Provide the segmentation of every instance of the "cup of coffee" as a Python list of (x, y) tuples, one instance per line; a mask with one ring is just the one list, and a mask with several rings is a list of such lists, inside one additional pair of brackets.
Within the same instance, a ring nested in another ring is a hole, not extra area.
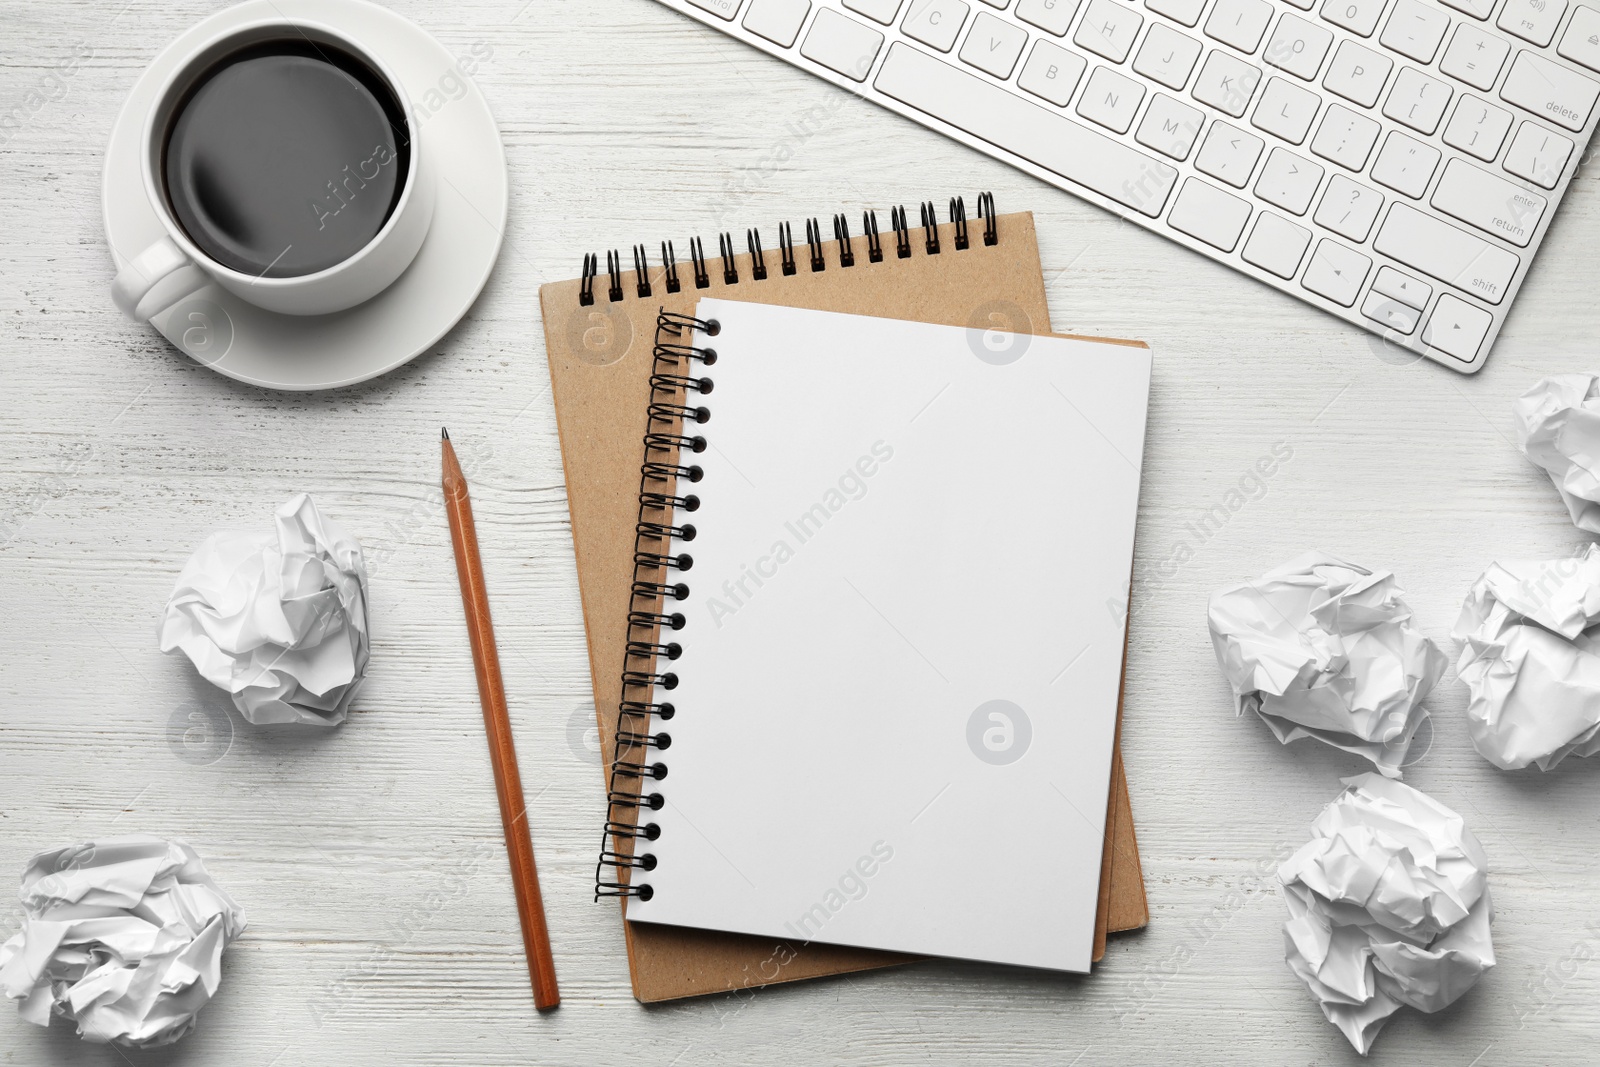
[(143, 322), (212, 281), (267, 311), (297, 315), (325, 314), (353, 307), (378, 294), (405, 271), (422, 245), (433, 215), (435, 189), (406, 92), (380, 57), (331, 27), (298, 19), (271, 19), (236, 27), (188, 49), (159, 89), (142, 131), (141, 158), (144, 188), (166, 234), (124, 264), (113, 283), (113, 298), (126, 315)]

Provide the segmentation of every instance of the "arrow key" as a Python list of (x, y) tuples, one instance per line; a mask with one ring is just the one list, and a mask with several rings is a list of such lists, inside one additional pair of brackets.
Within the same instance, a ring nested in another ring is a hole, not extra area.
[(1369, 293), (1362, 306), (1362, 312), (1364, 316), (1402, 334), (1409, 335), (1414, 331), (1420, 317), (1420, 312), (1386, 296), (1375, 289)]
[(1371, 265), (1369, 258), (1332, 240), (1324, 239), (1317, 244), (1301, 282), (1304, 287), (1344, 307), (1352, 306)]
[(1373, 283), (1373, 290), (1419, 311), (1424, 309), (1432, 292), (1431, 286), (1385, 265), (1380, 269)]
[(1422, 340), (1427, 344), (1465, 362), (1472, 362), (1492, 323), (1492, 315), (1446, 292), (1441, 296), (1422, 334)]

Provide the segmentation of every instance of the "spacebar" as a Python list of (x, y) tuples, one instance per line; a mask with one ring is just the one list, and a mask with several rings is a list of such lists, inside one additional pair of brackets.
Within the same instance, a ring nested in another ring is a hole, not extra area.
[(880, 92), (1149, 217), (1159, 217), (1178, 175), (1173, 168), (1058, 114), (1029, 102), (897, 41), (891, 48), (873, 85)]

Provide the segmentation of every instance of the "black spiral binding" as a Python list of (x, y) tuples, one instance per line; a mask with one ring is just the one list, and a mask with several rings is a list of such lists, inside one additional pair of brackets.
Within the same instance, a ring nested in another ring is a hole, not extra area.
[(977, 213), (979, 218), (985, 220), (984, 241), (985, 246), (992, 246), (998, 244), (998, 231), (995, 207), (992, 193), (985, 192), (979, 195)]
[(752, 263), (752, 278), (757, 281), (765, 281), (768, 275), (759, 234), (755, 229), (751, 228), (747, 230), (747, 245)]
[(623, 292), (621, 280), (621, 264), (620, 255), (616, 250), (607, 252), (608, 296), (609, 301), (614, 303), (621, 300), (623, 296)]
[(648, 265), (648, 254), (644, 244), (636, 244), (633, 250), (637, 296), (642, 299), (648, 299), (652, 294), (652, 288), (649, 280)]
[[(668, 777), (671, 734), (662, 726), (678, 714), (674, 704), (658, 697), (679, 684), (673, 665), (684, 649), (671, 636), (689, 625), (685, 615), (672, 607), (691, 593), (687, 578), (695, 562), (682, 547), (696, 540), (696, 526), (679, 518), (697, 511), (701, 503), (693, 488), (705, 475), (693, 457), (707, 449), (707, 440), (697, 429), (712, 417), (702, 400), (714, 392), (714, 380), (702, 371), (718, 362), (714, 347), (693, 344), (692, 332), (713, 338), (721, 331), (718, 322), (661, 310), (657, 319), (640, 484), (621, 695), (608, 780), (607, 817), (596, 872), (595, 897), (652, 898), (653, 887), (635, 876), (658, 868), (658, 856), (638, 846), (661, 838), (661, 825), (645, 817), (666, 805), (661, 785)], [(835, 258), (841, 269), (858, 265), (844, 214), (834, 216)], [(867, 210), (862, 219), (869, 265), (884, 262), (884, 250), (875, 211)], [(719, 234), (722, 282), (729, 287), (740, 283), (732, 233)], [(814, 273), (827, 267), (820, 222), (814, 218), (806, 224), (809, 265)], [(904, 207), (891, 210), (898, 259), (913, 256), (910, 225)], [(750, 280), (763, 283), (770, 277), (758, 231), (749, 228)], [(584, 257), (579, 299), (584, 306), (593, 304), (600, 259), (592, 253)], [(782, 275), (798, 273), (792, 228), (786, 221), (778, 227)], [(926, 255), (942, 254), (932, 201), (920, 205)], [(956, 251), (970, 248), (964, 202), (956, 197), (949, 207)], [(670, 295), (683, 290), (671, 242), (662, 242), (663, 286)], [(999, 243), (992, 195), (984, 192), (978, 200), (978, 217), (984, 221), (984, 245)], [(635, 290), (641, 299), (652, 295), (645, 245), (634, 246)], [(689, 243), (695, 288), (709, 288), (710, 274), (699, 237)], [(620, 253), (607, 255), (608, 295), (613, 302), (624, 298)]]
[(868, 244), (869, 263), (880, 263), (883, 258), (883, 253), (876, 212), (869, 210), (863, 212), (863, 228)]
[[(805, 222), (808, 265), (812, 273), (826, 271), (829, 260), (820, 221), (814, 217)], [(833, 216), (834, 254), (840, 268), (852, 268), (858, 261), (845, 214)], [(722, 284), (729, 287), (741, 283), (733, 233), (724, 231), (717, 236)], [(930, 201), (919, 203), (919, 222), (923, 231), (922, 248), (926, 255), (939, 255), (942, 251), (935, 203)], [(911, 225), (905, 207), (895, 206), (890, 211), (897, 259), (911, 258), (914, 250)], [(868, 264), (882, 263), (885, 253), (876, 210), (863, 210), (862, 225)], [(953, 248), (961, 252), (972, 247), (964, 198), (954, 197), (950, 199), (948, 218), (953, 228)], [(654, 294), (647, 247), (641, 244), (633, 247), (634, 288), (638, 299), (649, 299)], [(799, 273), (792, 224), (783, 221), (777, 230), (781, 275), (790, 276)], [(751, 281), (762, 282), (769, 278), (769, 269), (759, 231), (751, 227), (746, 233)], [(983, 226), (983, 245), (992, 247), (998, 243), (998, 223), (992, 194), (984, 191), (977, 200), (977, 215)], [(600, 267), (598, 254), (590, 253), (583, 258), (579, 296), (581, 306), (593, 306)], [(695, 289), (710, 289), (712, 278), (705, 249), (699, 237), (690, 240), (690, 263)], [(661, 282), (667, 294), (679, 294), (683, 287), (672, 241), (661, 242), (663, 271)], [(606, 252), (607, 298), (614, 303), (625, 298), (620, 252)]]
[(593, 252), (585, 255), (582, 266), (580, 286), (579, 303), (583, 306), (591, 306), (594, 302), (593, 290), (594, 282), (598, 269), (598, 258)]
[(806, 238), (811, 271), (815, 273), (825, 270), (826, 264), (823, 255), (823, 243), (822, 234), (818, 220), (813, 218), (806, 221)]
[(789, 222), (779, 222), (779, 245), (781, 261), (781, 271), (784, 276), (793, 276), (796, 272), (796, 265), (793, 250), (792, 231)]
[(895, 236), (897, 257), (901, 259), (909, 258), (911, 254), (911, 246), (908, 222), (904, 206), (897, 206), (891, 209), (891, 224), (895, 232)]
[(855, 257), (849, 233), (847, 216), (838, 212), (834, 217), (834, 232), (840, 266), (847, 268), (855, 265)]
[(692, 345), (692, 330), (712, 338), (721, 331), (718, 322), (662, 311), (658, 313), (642, 466), (621, 700), (608, 788), (608, 814), (596, 874), (596, 896), (634, 896), (647, 901), (653, 893), (650, 883), (633, 881), (633, 872), (654, 870), (658, 861), (653, 853), (637, 851), (636, 842), (659, 839), (659, 823), (638, 821), (641, 812), (660, 810), (665, 800), (655, 785), (668, 777), (668, 765), (658, 757), (672, 745), (670, 733), (654, 728), (654, 721), (668, 722), (676, 712), (671, 703), (657, 700), (658, 691), (676, 688), (677, 674), (659, 668), (679, 658), (682, 646), (663, 637), (686, 626), (684, 615), (668, 611), (668, 602), (686, 599), (690, 590), (682, 578), (694, 565), (690, 553), (673, 550), (674, 542), (690, 544), (697, 534), (692, 524), (676, 522), (677, 511), (695, 512), (700, 501), (684, 487), (702, 480), (703, 468), (685, 459), (705, 449), (704, 436), (684, 434), (686, 421), (701, 425), (711, 418), (708, 409), (690, 400), (712, 394), (714, 381), (697, 370), (716, 365), (714, 348)]
[(925, 235), (925, 247), (928, 255), (939, 255), (941, 249), (938, 235), (936, 209), (932, 200), (920, 204), (920, 219)]

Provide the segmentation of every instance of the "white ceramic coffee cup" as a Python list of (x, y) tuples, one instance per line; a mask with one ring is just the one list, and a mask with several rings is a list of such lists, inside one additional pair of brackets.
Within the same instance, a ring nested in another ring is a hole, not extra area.
[[(160, 87), (141, 134), (141, 168), (145, 192), (166, 234), (133, 257), (124, 261), (112, 285), (113, 300), (128, 316), (139, 321), (148, 321), (213, 280), (245, 301), (271, 311), (295, 315), (326, 314), (356, 306), (381, 292), (405, 271), (419, 251), (433, 218), (435, 194), (432, 171), (405, 88), (382, 58), (339, 31), (316, 22), (279, 17), (238, 26), (190, 47)], [(223, 265), (194, 245), (172, 214), (161, 174), (165, 138), (175, 111), (196, 78), (221, 59), (251, 45), (285, 39), (302, 39), (329, 44), (353, 54), (383, 78), (403, 113), (410, 139), (408, 169), (398, 201), (380, 231), (363, 248), (338, 264), (310, 274), (287, 277), (256, 277)]]

